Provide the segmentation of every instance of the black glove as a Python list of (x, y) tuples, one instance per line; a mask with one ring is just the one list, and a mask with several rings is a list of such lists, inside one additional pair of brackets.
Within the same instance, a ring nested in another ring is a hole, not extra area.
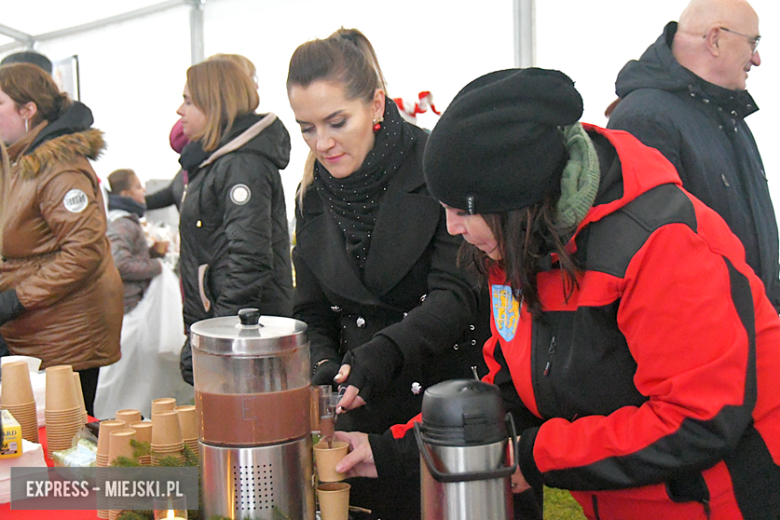
[(189, 337), (188, 336), (180, 353), (180, 370), (183, 380), (189, 384), (194, 386), (192, 355), (192, 350)]
[(20, 302), (15, 289), (10, 289), (0, 293), (0, 326), (14, 319), (23, 313), (25, 309)]
[(342, 364), (348, 364), (351, 368), (346, 384), (354, 386), (359, 389), (359, 395), (364, 401), (368, 402), (372, 395), (380, 394), (400, 373), (404, 362), (403, 354), (394, 342), (382, 336), (376, 336), (369, 342), (348, 352), (344, 357)]
[(324, 385), (330, 385), (334, 387), (338, 384), (334, 382), (334, 378), (339, 371), (341, 365), (338, 361), (327, 359), (321, 361), (314, 367), (311, 384), (315, 386)]

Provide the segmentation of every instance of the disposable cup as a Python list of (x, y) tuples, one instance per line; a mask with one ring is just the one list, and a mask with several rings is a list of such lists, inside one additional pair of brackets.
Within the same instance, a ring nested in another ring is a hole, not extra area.
[(99, 423), (97, 453), (106, 457), (109, 455), (110, 435), (111, 431), (118, 430), (126, 428), (126, 424), (122, 421), (112, 420), (104, 420)]
[(79, 400), (83, 422), (85, 423), (87, 418), (87, 414), (85, 404), (81, 382), (80, 378), (80, 374), (77, 372), (73, 372), (74, 387), (76, 391)]
[(129, 424), (128, 426), (136, 431), (137, 440), (140, 442), (146, 442), (151, 444), (152, 434), (152, 423), (149, 421), (137, 421)]
[(136, 409), (124, 409), (116, 412), (115, 420), (121, 420), (130, 425), (135, 422), (138, 422), (142, 420), (141, 412)]
[(347, 454), (348, 450), (348, 443), (340, 441), (332, 441), (330, 448), (326, 441), (321, 441), (314, 446), (314, 455), (317, 468), (318, 477), (320, 482), (337, 482), (345, 479), (345, 475), (336, 471), (335, 468), (338, 462), (342, 460)]
[(80, 407), (81, 403), (75, 389), (72, 366), (68, 365), (59, 365), (46, 368), (46, 410), (52, 411), (63, 410), (67, 410)]
[(178, 417), (178, 412), (174, 410), (169, 410), (165, 411), (152, 413), (152, 445), (158, 445), (162, 446), (182, 443), (183, 440)]
[(151, 404), (151, 411), (153, 415), (156, 412), (172, 410), (176, 407), (176, 400), (173, 398), (168, 397), (162, 398), (154, 399)]
[(196, 408), (194, 405), (177, 406), (174, 411), (177, 411), (183, 440), (192, 439), (197, 439), (198, 435)]
[(109, 465), (113, 463), (120, 456), (133, 459), (133, 455), (134, 449), (130, 443), (130, 441), (136, 439), (136, 431), (130, 428), (122, 428), (124, 429), (113, 430), (110, 432), (109, 451), (108, 457)]
[(317, 485), (317, 492), (321, 516), (321, 520), (348, 520), (350, 484), (340, 482), (333, 482)]
[(23, 361), (15, 361), (17, 362), (6, 363), (2, 365), (2, 385), (0, 395), (0, 401), (4, 406), (21, 405), (26, 405), (30, 403), (34, 403), (34, 394), (32, 388), (28, 364)]

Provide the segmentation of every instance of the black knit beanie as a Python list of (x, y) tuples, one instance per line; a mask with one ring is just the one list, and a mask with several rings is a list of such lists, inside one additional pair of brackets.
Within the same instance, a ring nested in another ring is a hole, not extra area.
[(429, 136), (424, 153), (423, 167), (429, 191), (436, 198), (450, 207), (466, 210), (471, 214), (503, 212), (527, 207), (540, 201), (560, 183), (561, 174), (568, 158), (561, 127), (576, 123), (582, 115), (582, 99), (570, 78), (559, 71), (529, 68), (504, 70), (490, 73), (474, 80), (461, 90), (444, 112)]

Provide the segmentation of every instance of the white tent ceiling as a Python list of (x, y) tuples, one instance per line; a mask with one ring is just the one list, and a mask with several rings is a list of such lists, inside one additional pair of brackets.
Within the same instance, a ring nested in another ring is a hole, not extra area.
[(27, 0), (23, 2), (15, 1), (3, 1), (0, 25), (0, 49), (9, 50), (18, 46), (20, 51), (31, 43), (48, 40), (58, 37), (65, 31), (110, 19), (117, 19), (136, 11), (145, 12), (149, 7), (177, 4), (191, 3), (191, 0), (179, 0), (172, 2), (161, 2), (161, 0), (129, 0), (125, 1), (83, 0), (67, 3), (57, 0)]

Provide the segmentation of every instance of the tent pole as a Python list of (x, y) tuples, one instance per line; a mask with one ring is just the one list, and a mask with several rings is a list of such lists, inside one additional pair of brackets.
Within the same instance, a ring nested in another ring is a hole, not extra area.
[(205, 59), (204, 42), (204, 18), (203, 7), (206, 0), (191, 0), (190, 15), (191, 52), (191, 62), (193, 65), (201, 62)]
[(536, 66), (536, 13), (535, 6), (536, 0), (513, 0), (514, 29), (514, 42), (515, 66), (521, 68), (532, 67)]

